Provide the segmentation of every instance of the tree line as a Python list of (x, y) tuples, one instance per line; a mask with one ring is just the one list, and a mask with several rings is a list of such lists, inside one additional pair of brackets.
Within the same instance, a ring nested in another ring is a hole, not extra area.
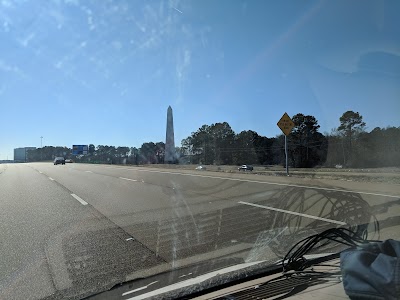
[[(326, 135), (319, 132), (320, 126), (317, 119), (313, 116), (299, 113), (291, 117), (295, 125), (287, 139), (288, 145), (288, 162), (291, 167), (302, 168), (309, 168), (318, 166), (337, 167), (381, 167), (400, 166), (400, 127), (375, 128), (370, 132), (366, 132), (366, 125), (361, 115), (357, 112), (347, 111), (339, 118), (339, 126)], [(228, 123), (224, 122), (210, 125), (204, 125), (188, 137), (182, 140), (181, 155), (186, 158), (186, 162), (196, 164), (214, 164), (219, 165), (228, 164), (285, 165), (284, 134), (271, 138), (263, 136), (252, 130), (243, 131), (237, 134), (232, 129)]]
[[(381, 167), (400, 166), (400, 127), (374, 128), (371, 132), (366, 132), (366, 125), (361, 115), (357, 112), (347, 111), (339, 118), (339, 126), (335, 128), (328, 134), (322, 134), (317, 119), (313, 116), (299, 113), (291, 117), (295, 125), (287, 139), (288, 145), (288, 159), (290, 167), (303, 168), (309, 168), (319, 166), (333, 167), (337, 166), (348, 167)], [(176, 148), (178, 162), (183, 164), (230, 165), (252, 164), (257, 165), (285, 165), (284, 134), (270, 138), (263, 136), (252, 130), (247, 130), (235, 133), (227, 122), (204, 125), (181, 142), (181, 147)], [(165, 142), (147, 142), (142, 144), (140, 148), (123, 146), (94, 145), (90, 143), (88, 155), (72, 155), (72, 149), (67, 147), (56, 147), (48, 146), (27, 152), (27, 161), (51, 160), (60, 155), (81, 162), (124, 164), (164, 164)]]
[(88, 153), (84, 155), (73, 155), (72, 148), (47, 146), (33, 150), (29, 150), (27, 153), (27, 161), (33, 162), (34, 161), (45, 161), (52, 160), (56, 157), (63, 157), (72, 159), (76, 162), (101, 163), (120, 164), (147, 164), (164, 163), (165, 142), (160, 142), (156, 143), (150, 142), (145, 142), (140, 148), (123, 146), (114, 147), (116, 146), (100, 145), (96, 146), (93, 144), (88, 144)]

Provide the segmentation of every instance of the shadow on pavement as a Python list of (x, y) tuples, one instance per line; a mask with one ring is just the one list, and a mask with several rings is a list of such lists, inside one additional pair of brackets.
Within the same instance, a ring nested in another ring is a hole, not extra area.
[[(265, 260), (273, 262), (284, 256), (294, 243), (305, 237), (325, 230), (329, 228), (341, 226), (336, 222), (342, 222), (344, 226), (363, 234), (367, 232), (372, 233), (374, 239), (379, 239), (379, 225), (374, 212), (383, 213), (390, 207), (399, 206), (400, 199), (388, 203), (371, 207), (359, 194), (343, 192), (312, 189), (287, 188), (251, 203), (264, 207), (257, 207), (250, 205), (237, 203), (233, 206), (191, 215), (190, 207), (181, 206), (173, 218), (163, 220), (157, 217), (157, 212), (153, 212), (154, 218), (144, 221), (134, 214), (130, 215), (132, 222), (122, 228), (104, 217), (102, 226), (83, 226), (72, 224), (55, 233), (53, 239), (50, 239), (46, 251), (50, 270), (60, 297), (67, 295), (76, 296), (75, 291), (79, 290), (79, 296), (84, 290), (88, 293), (98, 287), (99, 281), (106, 287), (125, 280), (130, 274), (144, 272), (147, 276), (152, 275), (145, 271), (161, 265), (166, 266), (169, 270), (197, 263), (209, 261), (210, 272), (213, 268), (212, 260), (224, 258), (240, 258), (244, 262)], [(386, 226), (399, 226), (400, 217), (384, 220)], [(334, 251), (338, 249), (333, 247), (323, 249)], [(321, 219), (310, 218), (306, 215), (317, 217)], [(87, 222), (96, 223), (95, 219)], [(269, 208), (281, 210), (276, 211)]]

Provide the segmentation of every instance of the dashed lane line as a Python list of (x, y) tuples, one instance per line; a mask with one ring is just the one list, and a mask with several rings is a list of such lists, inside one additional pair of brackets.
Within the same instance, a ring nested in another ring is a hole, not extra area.
[(71, 196), (81, 203), (83, 205), (88, 205), (88, 203), (81, 198), (75, 194), (72, 193)]
[(193, 174), (173, 172), (161, 171), (150, 170), (138, 169), (131, 169), (134, 171), (138, 171), (156, 173), (160, 173), (177, 175), (186, 176), (206, 178), (234, 181), (253, 183), (281, 186), (294, 187), (299, 188), (319, 190), (323, 190), (336, 192), (353, 193), (368, 195), (385, 197), (394, 198), (399, 198), (399, 196), (385, 194), (359, 191), (331, 188), (327, 188), (314, 186), (310, 186), (293, 184), (280, 183), (263, 181), (251, 180), (235, 178), (231, 178), (216, 176)]
[[(354, 194), (355, 193), (365, 195), (379, 196), (383, 197), (394, 198), (399, 198), (399, 196), (378, 193), (366, 192), (361, 191), (340, 189), (332, 188), (328, 188), (315, 186), (311, 186), (294, 184), (280, 183), (264, 181), (243, 179), (239, 178), (233, 178), (216, 176), (196, 174), (184, 173), (164, 171), (152, 170), (137, 168), (116, 167), (112, 166), (107, 166), (103, 168), (135, 171), (144, 172), (166, 174), (195, 177), (217, 179), (244, 182), (279, 186), (283, 186), (299, 188), (319, 190), (323, 190), (337, 192), (350, 193)], [(102, 166), (97, 166), (100, 168)]]
[(137, 180), (131, 179), (130, 178), (118, 177), (121, 179), (130, 181), (137, 182)]

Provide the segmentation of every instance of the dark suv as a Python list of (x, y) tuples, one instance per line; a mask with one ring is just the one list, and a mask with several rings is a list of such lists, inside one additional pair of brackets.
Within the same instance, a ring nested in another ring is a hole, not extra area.
[(60, 164), (65, 165), (65, 159), (62, 157), (56, 157), (54, 160), (54, 165)]

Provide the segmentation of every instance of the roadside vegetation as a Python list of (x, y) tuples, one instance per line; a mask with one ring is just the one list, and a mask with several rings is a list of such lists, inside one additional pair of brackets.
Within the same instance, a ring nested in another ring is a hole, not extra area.
[[(325, 167), (341, 169), (346, 168), (363, 168), (400, 167), (400, 127), (375, 128), (369, 131), (359, 112), (347, 111), (340, 117), (338, 125), (331, 133), (320, 133), (318, 121), (314, 116), (298, 113), (292, 117), (295, 126), (288, 138), (288, 154), (290, 168), (306, 168)], [(260, 166), (283, 166), (285, 161), (284, 144), (284, 136), (280, 135), (270, 138), (263, 136), (252, 130), (235, 133), (227, 122), (202, 126), (181, 142), (181, 147), (176, 148), (180, 164), (211, 165), (219, 166), (249, 164)], [(72, 156), (71, 148), (49, 146), (28, 151), (28, 161), (38, 161), (51, 160), (58, 155), (70, 158), (77, 162), (124, 164), (164, 164), (165, 142), (148, 142), (142, 144), (140, 148), (123, 146), (89, 145), (89, 155)]]

